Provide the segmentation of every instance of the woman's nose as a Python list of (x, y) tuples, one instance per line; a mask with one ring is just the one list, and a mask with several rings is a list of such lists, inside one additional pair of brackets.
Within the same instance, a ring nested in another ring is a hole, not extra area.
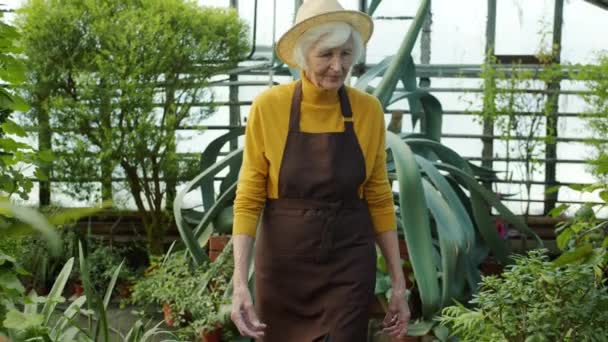
[(338, 71), (342, 69), (343, 60), (342, 56), (338, 55), (336, 56), (334, 56), (331, 61), (330, 66), (333, 70)]

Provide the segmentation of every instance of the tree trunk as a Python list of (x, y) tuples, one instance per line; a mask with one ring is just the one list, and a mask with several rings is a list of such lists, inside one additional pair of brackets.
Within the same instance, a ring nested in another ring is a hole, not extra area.
[(153, 223), (148, 225), (145, 227), (148, 247), (148, 254), (156, 256), (164, 254), (164, 243), (166, 232), (165, 225), (161, 222), (154, 220), (153, 219)]
[(149, 255), (162, 255), (164, 252), (164, 240), (166, 233), (166, 228), (169, 224), (170, 221), (166, 213), (161, 211), (155, 211), (153, 207), (148, 211), (145, 206), (144, 202), (140, 196), (144, 190), (141, 185), (140, 181), (141, 181), (137, 173), (136, 168), (123, 161), (121, 164), (126, 174), (128, 183), (135, 202), (146, 233), (146, 237)]

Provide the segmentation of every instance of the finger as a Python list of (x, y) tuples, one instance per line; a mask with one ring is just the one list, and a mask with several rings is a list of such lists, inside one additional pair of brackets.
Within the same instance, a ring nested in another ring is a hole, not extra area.
[(253, 325), (248, 322), (246, 311), (243, 307), (247, 305), (244, 304), (236, 306), (231, 313), (231, 318), (235, 325), (241, 336), (252, 337), (256, 338), (261, 337), (257, 331), (253, 329)]
[[(240, 335), (245, 337), (249, 337), (244, 326), (244, 322), (241, 321), (243, 320), (239, 318), (235, 316), (231, 318)], [(234, 314), (237, 315), (238, 315), (238, 313)]]
[(245, 306), (245, 308), (243, 312), (243, 316), (247, 325), (249, 329), (257, 335), (256, 337), (260, 337), (264, 335), (264, 331), (266, 327), (266, 325), (260, 322), (255, 311), (254, 306), (250, 304)]
[(403, 325), (398, 323), (391, 326), (387, 327), (382, 330), (383, 332), (384, 333), (392, 337), (399, 337), (400, 332), (401, 333), (403, 326)]
[(261, 337), (260, 333), (255, 330), (252, 328), (252, 324), (248, 322), (248, 319), (244, 311), (240, 311), (238, 314), (239, 318), (236, 321), (235, 325), (237, 325), (237, 327), (242, 336), (257, 338)]
[(398, 318), (395, 312), (389, 311), (385, 316), (384, 320), (383, 321), (383, 325), (386, 327), (392, 325), (397, 319)]

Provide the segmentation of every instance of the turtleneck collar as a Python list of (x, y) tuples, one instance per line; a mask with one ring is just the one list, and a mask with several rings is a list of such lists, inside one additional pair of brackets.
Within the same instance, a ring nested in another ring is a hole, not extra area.
[(315, 85), (308, 79), (303, 71), (301, 71), (300, 76), (302, 83), (303, 97), (303, 101), (320, 105), (333, 105), (339, 102), (338, 91), (336, 90), (329, 90), (320, 88)]

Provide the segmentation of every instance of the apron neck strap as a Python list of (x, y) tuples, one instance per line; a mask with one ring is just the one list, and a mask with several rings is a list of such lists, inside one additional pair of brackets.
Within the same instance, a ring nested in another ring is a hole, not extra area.
[[(290, 111), (289, 130), (293, 132), (299, 132), (300, 130), (299, 126), (300, 120), (302, 96), (302, 81), (298, 81), (295, 86), (294, 92), (292, 96), (292, 99)], [(349, 120), (344, 120), (345, 130), (348, 131), (353, 129), (352, 115), (352, 111), (349, 100), (347, 95), (345, 86), (341, 86), (338, 91), (340, 102), (341, 111), (344, 118), (351, 119)]]

